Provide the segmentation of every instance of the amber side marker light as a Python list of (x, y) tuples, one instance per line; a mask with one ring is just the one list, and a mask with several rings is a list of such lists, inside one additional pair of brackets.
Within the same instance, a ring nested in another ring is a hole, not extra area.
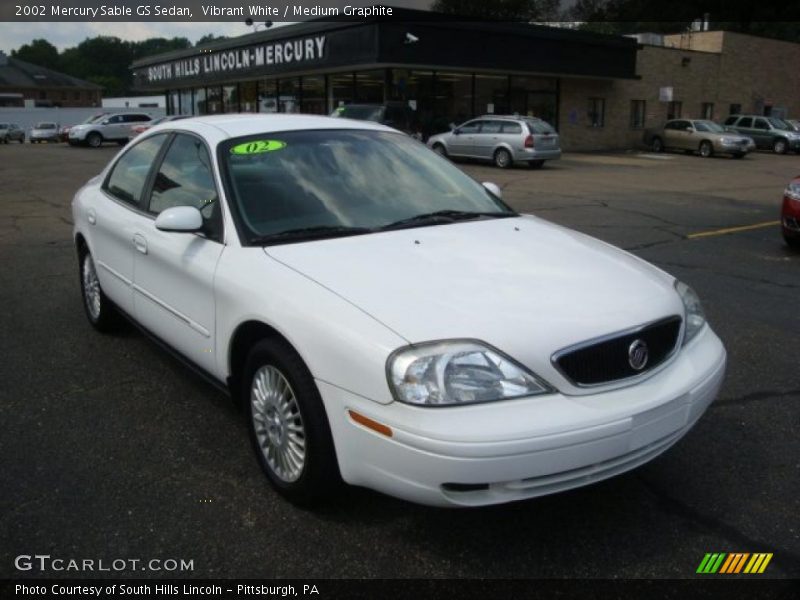
[(375, 421), (352, 410), (348, 410), (349, 415), (355, 422), (360, 424), (367, 428), (377, 432), (388, 437), (392, 437), (393, 434), (391, 429), (387, 426)]

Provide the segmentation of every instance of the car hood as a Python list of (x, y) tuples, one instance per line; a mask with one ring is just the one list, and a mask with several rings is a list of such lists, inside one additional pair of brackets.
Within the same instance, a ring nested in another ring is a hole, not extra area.
[(267, 255), (311, 279), (365, 311), (411, 343), (454, 338), (479, 339), (512, 356), (564, 391), (586, 393), (571, 386), (551, 364), (551, 354), (567, 346), (673, 315), (683, 315), (682, 303), (674, 290), (672, 277), (628, 253), (582, 234), (531, 216), (464, 222), (342, 238), (266, 247)]

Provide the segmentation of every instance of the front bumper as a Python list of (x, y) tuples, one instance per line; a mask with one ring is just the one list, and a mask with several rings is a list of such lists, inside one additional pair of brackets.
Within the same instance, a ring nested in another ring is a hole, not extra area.
[[(593, 483), (644, 464), (674, 444), (692, 427), (719, 392), (725, 370), (727, 356), (721, 342), (708, 326), (686, 347), (682, 349), (667, 367), (650, 378), (629, 387), (587, 396), (567, 396), (560, 394), (463, 407), (419, 408), (396, 402), (384, 406), (318, 380), (332, 430), (341, 473), (345, 481), (419, 503), (442, 506), (479, 506), (532, 498)], [(351, 420), (349, 409), (392, 428), (392, 437), (386, 437)]]
[(721, 142), (716, 142), (714, 145), (714, 152), (735, 154), (740, 153), (745, 154), (751, 151), (755, 148), (755, 144), (751, 144), (750, 142), (743, 143), (730, 143), (726, 144)]
[(784, 196), (781, 213), (781, 224), (784, 236), (794, 239), (800, 239), (800, 201)]

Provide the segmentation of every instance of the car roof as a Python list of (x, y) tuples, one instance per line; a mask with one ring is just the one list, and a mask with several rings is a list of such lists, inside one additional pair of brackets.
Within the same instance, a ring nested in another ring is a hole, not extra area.
[(276, 131), (331, 129), (342, 129), (345, 122), (348, 129), (356, 129), (395, 132), (394, 129), (373, 122), (329, 117), (325, 116), (298, 114), (284, 114), (231, 114), (195, 117), (167, 122), (156, 126), (148, 131), (156, 132), (163, 129), (189, 131), (202, 135), (206, 127), (210, 126), (229, 137), (237, 137)]

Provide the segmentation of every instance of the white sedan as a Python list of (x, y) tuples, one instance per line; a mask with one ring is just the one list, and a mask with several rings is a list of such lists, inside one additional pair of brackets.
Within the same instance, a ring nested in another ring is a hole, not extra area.
[(706, 322), (698, 297), (688, 286), (634, 256), (585, 235), (509, 209), (496, 186), (476, 183), (452, 164), (410, 138), (380, 124), (302, 115), (229, 115), (174, 121), (149, 129), (120, 152), (102, 173), (78, 191), (73, 201), (74, 230), (86, 316), (97, 330), (111, 331), (124, 314), (243, 404), (257, 458), (273, 486), (296, 504), (324, 501), (342, 480), (420, 503), (448, 506), (486, 505), (528, 498), (589, 484), (635, 468), (665, 451), (695, 424), (721, 388), (726, 362), (725, 348)]

